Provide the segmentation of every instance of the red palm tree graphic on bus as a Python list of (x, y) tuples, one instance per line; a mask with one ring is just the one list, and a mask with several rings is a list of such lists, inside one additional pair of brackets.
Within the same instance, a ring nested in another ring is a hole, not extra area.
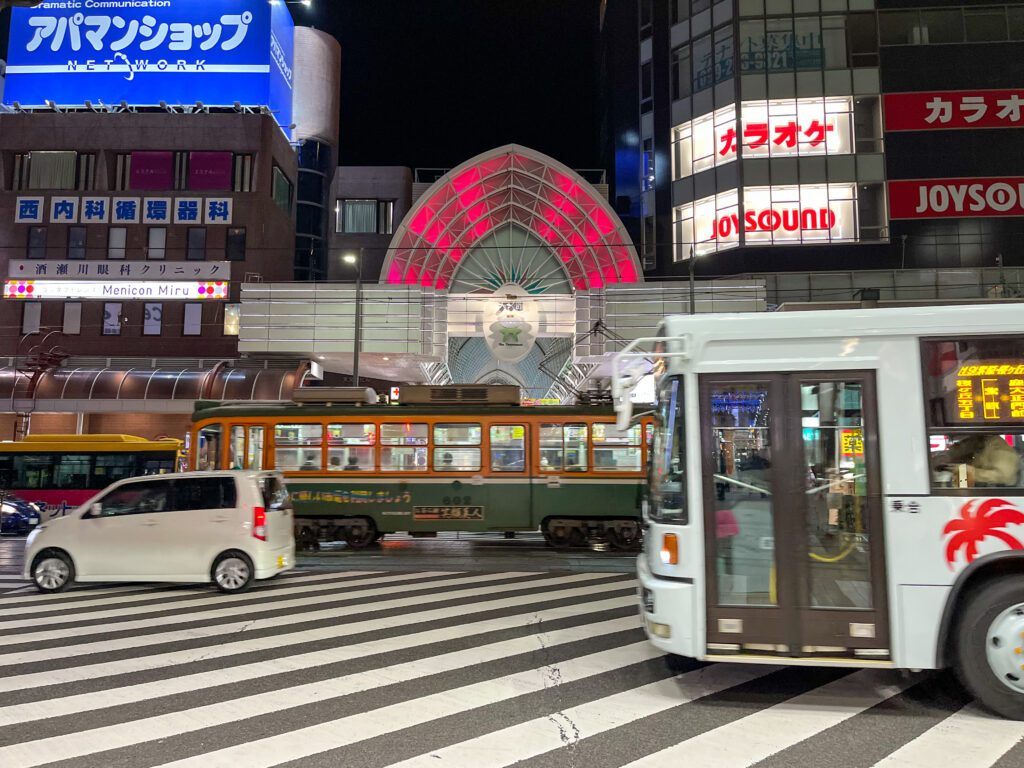
[(979, 499), (972, 500), (963, 505), (960, 510), (960, 518), (949, 521), (943, 529), (943, 536), (953, 534), (947, 543), (946, 556), (950, 569), (954, 569), (954, 562), (957, 552), (963, 548), (967, 563), (972, 562), (977, 555), (977, 545), (988, 537), (999, 539), (1012, 549), (1023, 550), (1024, 546), (1018, 539), (1002, 529), (1010, 525), (1024, 525), (1024, 513), (1003, 499), (993, 498), (979, 504)]

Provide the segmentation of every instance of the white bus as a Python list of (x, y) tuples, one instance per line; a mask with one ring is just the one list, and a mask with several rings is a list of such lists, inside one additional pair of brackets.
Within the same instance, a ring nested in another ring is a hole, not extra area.
[(620, 421), (629, 419), (628, 387), (652, 366), (658, 381), (658, 416), (651, 462), (651, 495), (643, 553), (638, 558), (642, 618), (650, 641), (668, 653), (704, 660), (917, 669), (953, 667), (976, 698), (1005, 717), (1024, 718), (1024, 305), (983, 305), (668, 317), (656, 337), (637, 341), (615, 358), (612, 384)]

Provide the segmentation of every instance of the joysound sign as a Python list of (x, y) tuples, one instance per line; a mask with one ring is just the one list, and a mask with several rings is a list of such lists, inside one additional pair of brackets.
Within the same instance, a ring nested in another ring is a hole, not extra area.
[(966, 178), (890, 181), (888, 185), (889, 195), (890, 219), (967, 217), (1008, 216), (1024, 216), (1024, 177), (1001, 177), (997, 178)]
[(285, 3), (262, 0), (52, 0), (31, 8), (13, 8), (12, 13), (4, 103), (38, 108), (52, 101), (58, 106), (82, 106), (87, 99), (94, 104), (148, 106), (203, 103), (207, 106), (267, 106), (276, 113), (279, 124), (287, 128), (292, 118), (293, 50), (294, 23)]

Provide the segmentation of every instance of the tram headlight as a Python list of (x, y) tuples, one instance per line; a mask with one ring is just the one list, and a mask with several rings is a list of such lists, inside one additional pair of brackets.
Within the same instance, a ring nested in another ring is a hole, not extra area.
[(662, 538), (662, 544), (660, 552), (661, 561), (665, 564), (670, 565), (674, 565), (678, 564), (678, 538), (676, 534), (670, 533), (665, 533)]

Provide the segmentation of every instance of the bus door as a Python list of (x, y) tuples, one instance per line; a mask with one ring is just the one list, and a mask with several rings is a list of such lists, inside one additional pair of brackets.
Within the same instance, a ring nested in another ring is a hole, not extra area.
[(707, 637), (709, 654), (730, 653), (778, 654), (788, 656), (854, 656), (887, 658), (889, 650), (874, 378), (872, 373), (776, 374), (702, 378), (700, 387), (703, 454), (705, 544), (707, 573)]

